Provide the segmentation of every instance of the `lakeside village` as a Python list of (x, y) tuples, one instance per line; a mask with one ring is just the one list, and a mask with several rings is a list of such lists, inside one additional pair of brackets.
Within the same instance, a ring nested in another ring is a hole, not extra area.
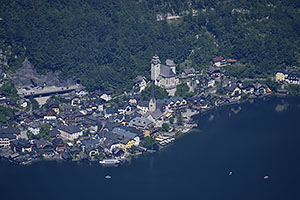
[[(136, 77), (134, 81), (134, 89), (130, 93), (122, 95), (122, 102), (117, 102), (112, 91), (100, 91), (86, 92), (77, 78), (61, 81), (55, 73), (49, 73), (45, 75), (39, 75), (34, 69), (31, 63), (26, 59), (13, 78), (9, 78), (5, 71), (1, 71), (1, 85), (8, 81), (13, 81), (18, 93), (18, 99), (14, 101), (4, 94), (0, 95), (0, 102), (2, 106), (12, 108), (16, 110), (13, 123), (4, 125), (0, 128), (0, 157), (21, 164), (28, 164), (34, 161), (45, 159), (50, 160), (71, 160), (76, 161), (81, 160), (100, 161), (103, 165), (110, 164), (117, 164), (126, 158), (146, 152), (156, 151), (173, 142), (178, 135), (186, 133), (195, 126), (191, 116), (219, 106), (236, 103), (249, 98), (263, 97), (275, 93), (286, 95), (286, 90), (271, 91), (268, 85), (260, 83), (256, 80), (251, 83), (234, 78), (226, 75), (226, 66), (233, 66), (238, 64), (236, 60), (221, 57), (213, 58), (211, 65), (207, 71), (198, 72), (194, 68), (184, 69), (181, 74), (176, 74), (176, 64), (171, 60), (167, 59), (164, 65), (156, 54), (152, 59), (151, 66), (151, 81), (141, 76)], [(289, 84), (300, 84), (300, 77), (298, 73), (279, 70), (274, 73), (274, 81), (280, 82), (284, 85)], [(165, 89), (170, 97), (163, 99), (155, 99), (155, 86)], [(179, 85), (184, 85), (190, 95), (184, 98), (176, 95)], [(150, 101), (141, 100), (141, 92), (147, 88), (151, 88)], [(33, 109), (32, 98), (36, 98), (43, 106)]]

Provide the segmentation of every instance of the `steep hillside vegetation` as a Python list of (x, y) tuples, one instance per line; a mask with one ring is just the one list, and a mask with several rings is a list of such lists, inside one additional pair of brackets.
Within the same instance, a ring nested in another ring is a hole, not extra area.
[[(3, 50), (10, 48), (12, 52), (8, 58), (10, 66), (14, 68), (19, 67), (24, 57), (28, 57), (40, 72), (49, 71), (61, 71), (62, 77), (78, 76), (89, 89), (116, 89), (120, 91), (131, 87), (133, 78), (138, 74), (149, 76), (149, 62), (153, 54), (157, 53), (163, 60), (170, 58), (180, 63), (189, 58), (195, 68), (201, 68), (207, 65), (212, 57), (220, 55), (236, 59), (248, 65), (241, 72), (244, 76), (270, 73), (274, 69), (285, 65), (290, 66), (299, 64), (300, 30), (300, 1), (286, 0), (257, 0), (253, 1), (241, 0), (230, 0), (226, 1), (218, 0), (157, 0), (153, 1), (133, 0), (31, 0), (2, 0), (0, 8), (0, 45)], [(179, 16), (174, 20), (167, 20), (165, 16)]]

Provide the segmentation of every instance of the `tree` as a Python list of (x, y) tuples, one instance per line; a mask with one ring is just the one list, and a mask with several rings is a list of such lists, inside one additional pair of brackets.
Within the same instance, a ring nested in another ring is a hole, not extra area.
[(176, 111), (177, 125), (182, 125), (183, 123), (182, 119), (182, 115), (180, 111), (178, 111), (180, 110)]
[(189, 92), (189, 88), (187, 84), (186, 83), (182, 83), (182, 84), (177, 85), (177, 87), (175, 95), (180, 97), (185, 98), (192, 96), (192, 93)]
[(129, 150), (129, 152), (133, 154), (134, 153), (137, 151), (137, 147), (134, 145), (133, 144)]
[(148, 136), (146, 137), (142, 140), (140, 145), (148, 149), (152, 149), (154, 144), (156, 143), (155, 139), (152, 138)]
[(173, 124), (174, 122), (174, 117), (171, 117), (169, 120), (170, 124)]
[(0, 88), (0, 92), (7, 96), (9, 98), (13, 100), (17, 100), (18, 98), (17, 90), (16, 90), (15, 86), (12, 81), (7, 81), (9, 82), (4, 83), (2, 87)]
[(170, 129), (170, 127), (168, 123), (163, 123), (162, 126), (161, 130), (165, 132), (168, 132)]
[(31, 99), (29, 99), (32, 105), (32, 109), (34, 110), (38, 110), (39, 109), (39, 105), (38, 101), (31, 97), (29, 98)]
[(13, 122), (14, 118), (14, 114), (16, 111), (16, 110), (9, 108), (1, 106), (0, 107), (0, 124), (9, 124)]
[(50, 132), (51, 126), (51, 125), (47, 123), (43, 123), (45, 124), (42, 124), (40, 128), (40, 132), (39, 134), (40, 138), (45, 138), (46, 140), (50, 140), (51, 138)]
[[(158, 99), (163, 99), (168, 97), (168, 94), (166, 90), (157, 86), (155, 86), (155, 98)], [(151, 97), (152, 86), (149, 86), (145, 88), (146, 89), (142, 91), (141, 95), (141, 99), (145, 101), (149, 101)]]

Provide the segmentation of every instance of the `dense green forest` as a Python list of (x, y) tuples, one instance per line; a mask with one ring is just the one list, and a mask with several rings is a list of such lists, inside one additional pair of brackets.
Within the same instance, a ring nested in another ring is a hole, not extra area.
[[(83, 84), (89, 89), (111, 89), (119, 91), (131, 88), (133, 78), (137, 75), (144, 75), (149, 78), (150, 60), (153, 54), (157, 53), (163, 62), (166, 58), (174, 59), (176, 63), (181, 63), (188, 59), (192, 62), (192, 66), (198, 69), (206, 67), (213, 56), (223, 56), (227, 58), (233, 58), (247, 65), (238, 73), (251, 74), (265, 74), (270, 73), (275, 69), (284, 66), (299, 65), (300, 31), (300, 1), (290, 0), (232, 0), (228, 1), (218, 0), (153, 0), (149, 1), (141, 0), (10, 0), (2, 0), (0, 8), (0, 47), (5, 50), (10, 47), (12, 53), (8, 55), (9, 64), (15, 70), (27, 56), (41, 73), (51, 70), (61, 72), (62, 77), (69, 77), (76, 76), (81, 78)], [(157, 14), (167, 15), (167, 13), (183, 16), (178, 20), (165, 20), (157, 21)]]

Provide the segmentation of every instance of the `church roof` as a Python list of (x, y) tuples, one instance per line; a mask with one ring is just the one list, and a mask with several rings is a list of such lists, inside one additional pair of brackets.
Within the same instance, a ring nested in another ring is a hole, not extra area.
[(160, 110), (161, 109), (158, 109), (153, 112), (149, 114), (153, 117), (154, 121), (155, 120), (159, 119), (163, 114)]
[(160, 68), (160, 76), (167, 78), (172, 77), (176, 76), (175, 75), (174, 73), (169, 66), (163, 65), (161, 65)]

